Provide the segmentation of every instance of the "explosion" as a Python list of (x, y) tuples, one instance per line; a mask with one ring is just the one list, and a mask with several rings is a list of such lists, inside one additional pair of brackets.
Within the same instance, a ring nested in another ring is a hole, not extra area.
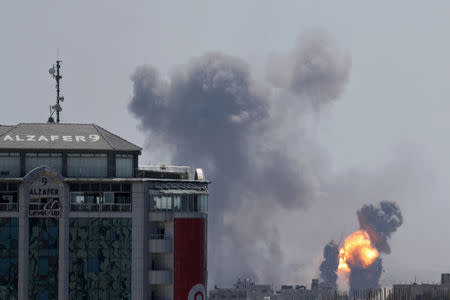
[(350, 235), (345, 239), (344, 245), (339, 251), (339, 260), (338, 271), (348, 274), (354, 266), (362, 268), (367, 268), (371, 266), (376, 260), (379, 256), (378, 249), (374, 248), (369, 235), (366, 231), (362, 230), (358, 230)]
[(343, 245), (339, 245), (333, 241), (328, 244), (324, 250), (324, 260), (321, 265), (320, 269), (321, 273), (321, 279), (329, 286), (336, 286), (336, 282), (337, 274), (346, 278), (349, 283), (350, 290), (350, 294), (358, 293), (379, 287), (379, 280), (383, 271), (381, 253), (390, 254), (390, 248), (388, 242), (391, 236), (403, 222), (403, 217), (398, 206), (393, 202), (387, 201), (383, 201), (376, 205), (364, 205), (357, 213), (360, 229), (347, 236)]

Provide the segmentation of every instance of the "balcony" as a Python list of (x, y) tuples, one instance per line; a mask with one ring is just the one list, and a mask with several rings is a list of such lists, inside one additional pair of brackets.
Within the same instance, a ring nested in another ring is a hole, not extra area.
[(150, 270), (149, 273), (149, 283), (152, 284), (172, 284), (172, 271), (168, 270)]
[(131, 209), (131, 204), (120, 204), (116, 203), (112, 204), (87, 203), (86, 203), (71, 203), (70, 208), (71, 206), (71, 211), (84, 212), (131, 212), (132, 208)]
[(172, 240), (170, 239), (166, 236), (162, 234), (151, 234), (149, 242), (149, 251), (153, 253), (163, 253), (172, 252)]
[(163, 222), (172, 221), (173, 219), (173, 214), (172, 212), (162, 211), (160, 212), (150, 212), (149, 215), (149, 220), (152, 221), (156, 221)]

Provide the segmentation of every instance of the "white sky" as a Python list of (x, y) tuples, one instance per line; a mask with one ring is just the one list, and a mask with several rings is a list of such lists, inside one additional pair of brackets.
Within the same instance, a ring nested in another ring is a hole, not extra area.
[[(55, 95), (54, 83), (47, 71), (56, 58), (57, 48), (63, 63), (62, 91), (65, 98), (62, 116), (64, 122), (95, 123), (139, 145), (144, 145), (144, 137), (137, 129), (137, 122), (126, 110), (132, 91), (130, 75), (138, 64), (156, 65), (165, 74), (175, 65), (185, 63), (192, 57), (214, 50), (241, 57), (251, 64), (255, 77), (262, 79), (265, 60), (271, 52), (291, 50), (299, 33), (308, 28), (319, 28), (328, 32), (342, 49), (348, 50), (353, 58), (350, 82), (343, 96), (328, 113), (323, 115), (317, 133), (320, 143), (329, 154), (334, 172), (339, 173), (353, 168), (373, 170), (382, 166), (406, 149), (414, 153), (414, 163), (431, 173), (423, 176), (427, 196), (400, 203), (406, 222), (392, 238), (393, 253), (384, 259), (386, 271), (382, 277), (385, 282), (409, 282), (416, 276), (418, 281), (438, 281), (441, 272), (450, 272), (450, 241), (447, 237), (450, 226), (448, 193), (450, 162), (450, 143), (448, 139), (450, 100), (450, 1), (258, 1), (249, 1), (118, 1), (1, 1), (0, 6), (0, 124), (15, 124), (21, 122), (45, 122), (48, 117), (48, 105), (53, 104)], [(320, 227), (318, 211), (311, 205), (309, 223), (324, 236), (334, 238), (336, 232), (348, 233), (356, 227), (355, 212), (360, 206), (348, 207), (352, 220), (343, 221), (342, 228)], [(297, 243), (286, 238), (284, 242), (289, 258), (298, 254), (291, 249), (309, 241), (302, 240)], [(162, 163), (152, 152), (151, 143), (143, 155), (142, 163)], [(322, 250), (318, 247), (297, 255), (302, 262), (315, 260), (313, 253)], [(286, 223), (286, 232), (296, 234)]]

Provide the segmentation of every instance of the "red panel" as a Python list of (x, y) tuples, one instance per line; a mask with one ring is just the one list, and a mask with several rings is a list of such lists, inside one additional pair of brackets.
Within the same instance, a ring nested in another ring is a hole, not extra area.
[(206, 271), (207, 267), (206, 252), (206, 219), (202, 218), (176, 218), (174, 221), (174, 300), (201, 299), (206, 300), (205, 288), (206, 284)]

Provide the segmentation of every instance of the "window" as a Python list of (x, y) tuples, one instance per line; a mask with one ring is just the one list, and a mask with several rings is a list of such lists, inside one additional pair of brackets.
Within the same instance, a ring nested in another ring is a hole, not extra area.
[(18, 207), (17, 204), (17, 192), (0, 192), (0, 211), (17, 211)]
[[(58, 244), (59, 240), (58, 231), (58, 218), (29, 218), (29, 256), (28, 267), (30, 274), (28, 277), (28, 291), (30, 299), (57, 299), (58, 287)], [(40, 298), (45, 290), (48, 298)]]
[(19, 153), (0, 153), (0, 177), (19, 177), (20, 175), (20, 157)]
[(69, 177), (107, 177), (107, 154), (68, 154), (67, 163), (67, 173)]
[(159, 194), (151, 196), (151, 203), (150, 208), (154, 211), (163, 211), (186, 212), (197, 212), (206, 213), (208, 209), (207, 208), (207, 201), (208, 195), (203, 193), (180, 194), (181, 191), (175, 191), (179, 193), (177, 194)]
[(132, 236), (131, 232), (132, 228), (132, 221), (128, 218), (70, 218), (69, 223), (69, 228), (70, 232), (69, 237), (69, 299), (131, 299), (131, 281), (132, 277), (131, 272)]
[(131, 194), (129, 193), (101, 192), (70, 192), (71, 200), (71, 211), (118, 211), (127, 212), (131, 211)]
[(105, 192), (103, 193), (104, 197), (104, 203), (107, 204), (114, 204), (114, 194), (116, 193), (112, 192)]
[(133, 177), (133, 155), (129, 154), (116, 154), (116, 177), (123, 177), (127, 178), (129, 177)]
[(17, 188), (17, 184), (15, 183), (10, 183), (0, 182), (0, 211), (17, 211), (18, 206), (17, 205), (17, 194), (18, 196)]
[(94, 272), (98, 273), (100, 270), (99, 263), (99, 259), (97, 258), (88, 258), (88, 272)]
[(124, 193), (120, 192), (122, 193), (112, 193), (110, 194), (114, 194), (114, 203), (124, 204), (128, 204), (131, 203), (131, 194), (129, 193)]
[(69, 183), (71, 202), (71, 211), (116, 211), (127, 212), (131, 211), (131, 185), (128, 183), (82, 183)]
[(26, 173), (27, 173), (37, 167), (43, 166), (43, 165), (47, 166), (56, 171), (60, 173), (62, 172), (62, 153), (25, 153), (25, 169)]
[(1, 299), (17, 299), (18, 277), (18, 229), (19, 225), (18, 218), (0, 218), (0, 294)]
[(79, 204), (81, 203), (85, 203), (84, 198), (84, 193), (82, 192), (71, 192), (71, 203), (75, 203)]
[(173, 206), (174, 211), (181, 211), (181, 196), (179, 195), (174, 195), (173, 198), (174, 204), (174, 208)]

